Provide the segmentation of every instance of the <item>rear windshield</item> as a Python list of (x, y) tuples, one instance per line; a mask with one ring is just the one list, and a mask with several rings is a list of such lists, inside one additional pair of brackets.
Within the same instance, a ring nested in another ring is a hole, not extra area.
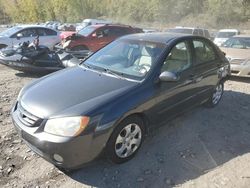
[(229, 38), (237, 34), (236, 32), (219, 32), (216, 37), (217, 38)]

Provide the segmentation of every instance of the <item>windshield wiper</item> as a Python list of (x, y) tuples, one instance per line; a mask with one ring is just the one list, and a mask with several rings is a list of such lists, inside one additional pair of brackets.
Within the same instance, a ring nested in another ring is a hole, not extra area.
[(104, 68), (104, 71), (109, 74), (113, 75), (118, 78), (123, 79), (125, 79), (125, 76), (124, 78), (123, 73), (119, 74), (116, 73), (116, 72), (109, 70), (111, 69)]
[(88, 68), (88, 69), (99, 70), (93, 66), (92, 66), (88, 64), (83, 63), (80, 65), (82, 65)]
[(110, 74), (118, 78), (122, 79), (126, 79), (123, 75), (123, 73), (118, 74), (118, 73), (115, 72), (110, 70), (111, 69), (103, 68), (98, 67), (98, 68), (94, 66), (90, 66), (92, 65), (82, 63), (82, 65), (88, 68), (89, 69), (100, 71), (104, 72), (108, 74)]

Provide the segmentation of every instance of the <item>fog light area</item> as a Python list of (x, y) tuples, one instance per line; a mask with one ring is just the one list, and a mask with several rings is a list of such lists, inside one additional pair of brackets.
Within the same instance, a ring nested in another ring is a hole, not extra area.
[(59, 155), (58, 154), (54, 154), (53, 157), (56, 161), (61, 163), (62, 161), (63, 163), (63, 158)]

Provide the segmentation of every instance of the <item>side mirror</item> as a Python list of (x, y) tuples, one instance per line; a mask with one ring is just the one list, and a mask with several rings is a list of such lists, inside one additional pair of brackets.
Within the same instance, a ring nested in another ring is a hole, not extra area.
[(23, 37), (23, 34), (22, 33), (18, 33), (17, 36), (17, 38), (18, 40)]
[(94, 32), (92, 35), (93, 38), (96, 38), (97, 36), (96, 32), (95, 34)]
[(164, 82), (175, 82), (179, 80), (179, 77), (174, 73), (166, 71), (165, 71), (161, 73), (159, 77), (160, 80)]

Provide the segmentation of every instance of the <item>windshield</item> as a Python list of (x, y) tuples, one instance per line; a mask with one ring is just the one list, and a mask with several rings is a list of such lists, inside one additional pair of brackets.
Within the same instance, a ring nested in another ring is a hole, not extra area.
[(23, 28), (21, 27), (15, 26), (17, 27), (13, 27), (4, 31), (0, 33), (0, 36), (4, 36), (9, 37), (17, 32), (21, 29)]
[(87, 59), (84, 63), (85, 66), (89, 66), (93, 68), (98, 69), (102, 71), (106, 71), (108, 73), (114, 73), (125, 78), (137, 80), (142, 80), (147, 74), (151, 69), (153, 65), (157, 59), (163, 51), (166, 45), (162, 43), (157, 43), (145, 41), (134, 40), (124, 39), (120, 39), (110, 44)]
[(80, 30), (78, 33), (79, 34), (86, 37), (90, 35), (96, 28), (97, 27), (89, 26), (87, 27), (86, 27)]
[(181, 33), (188, 34), (192, 34), (192, 31), (194, 30), (190, 29), (171, 29), (167, 30), (168, 32), (175, 33)]
[(229, 38), (237, 34), (235, 33), (237, 32), (219, 32), (216, 37), (217, 38)]
[(224, 47), (231, 48), (246, 49), (250, 49), (250, 37), (248, 38), (247, 36), (246, 38), (234, 37), (235, 38), (231, 38), (226, 41), (222, 46)]

